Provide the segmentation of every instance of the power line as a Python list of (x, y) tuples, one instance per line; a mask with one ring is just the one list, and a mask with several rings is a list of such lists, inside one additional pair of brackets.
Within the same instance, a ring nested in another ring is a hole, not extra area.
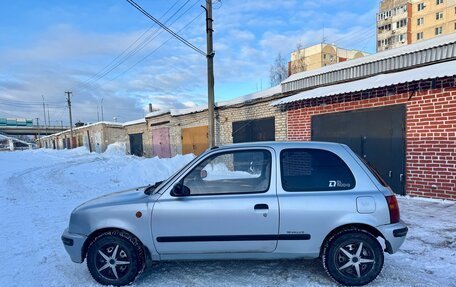
[(147, 17), (150, 19), (162, 28), (180, 41), (195, 51), (206, 57), (206, 53), (195, 46), (179, 35), (163, 24), (161, 22), (151, 15), (135, 2), (132, 0), (125, 0), (128, 2), (134, 7)]
[[(0, 99), (0, 102), (3, 102), (15, 104), (19, 104), (36, 105), (41, 105), (42, 103), (42, 101), (20, 101), (5, 99)], [(55, 104), (59, 104), (64, 102), (60, 101), (54, 101), (52, 102), (48, 102), (46, 103)]]
[[(135, 54), (141, 50), (156, 37), (154, 37), (159, 30), (158, 26), (151, 34), (144, 39), (134, 48), (130, 51), (124, 56), (120, 58), (120, 54), (116, 59), (121, 58), (116, 63), (114, 59), (110, 65), (106, 66), (103, 70), (99, 72), (97, 76), (93, 77), (84, 83), (85, 85), (89, 85), (94, 83), (105, 76), (118, 67)], [(178, 10), (165, 20), (165, 24), (172, 19), (190, 0), (187, 0)], [(171, 8), (166, 11), (162, 16), (163, 18), (175, 5), (172, 5)], [(132, 46), (132, 43), (122, 54)], [(154, 27), (153, 25), (149, 30)], [(177, 4), (180, 0), (175, 3)]]
[[(89, 82), (100, 74), (106, 69), (112, 65), (115, 61), (121, 57), (134, 45), (142, 38), (153, 28), (156, 26), (154, 25), (153, 25), (150, 27), (145, 31), (134, 41), (117, 56), (107, 65), (100, 70), (100, 71), (93, 75), (87, 80), (84, 82)], [(181, 1), (182, 0), (176, 0), (173, 5), (168, 8), (168, 10), (159, 18), (163, 18), (175, 5)]]
[[(145, 39), (136, 47), (109, 69), (90, 82), (89, 82), (85, 85), (90, 85), (105, 77), (107, 75), (121, 65), (131, 57), (141, 50), (148, 44), (158, 36), (163, 30), (156, 29), (154, 32)], [(182, 10), (190, 0), (187, 0), (183, 5), (169, 17), (168, 18), (164, 23), (168, 23), (176, 14)], [(189, 10), (198, 3), (196, 2), (177, 18), (171, 23), (171, 25), (173, 24), (189, 11)]]
[[(153, 54), (162, 47), (174, 37), (170, 36), (168, 39), (158, 46), (148, 54), (135, 63), (126, 70), (124, 71), (112, 78), (107, 81), (108, 82), (112, 81), (118, 78), (123, 75), (145, 60)], [(199, 14), (178, 31), (178, 33), (183, 31), (197, 19), (205, 12), (203, 11)]]

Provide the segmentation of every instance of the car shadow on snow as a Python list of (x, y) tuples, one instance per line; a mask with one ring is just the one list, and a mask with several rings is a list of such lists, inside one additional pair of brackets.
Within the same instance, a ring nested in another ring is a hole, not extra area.
[(327, 276), (319, 259), (312, 260), (277, 260), (265, 261), (249, 260), (239, 261), (235, 260), (219, 261), (194, 261), (154, 262), (151, 267), (145, 270), (135, 283), (136, 286), (156, 285), (163, 286), (288, 286), (336, 286), (332, 280)]

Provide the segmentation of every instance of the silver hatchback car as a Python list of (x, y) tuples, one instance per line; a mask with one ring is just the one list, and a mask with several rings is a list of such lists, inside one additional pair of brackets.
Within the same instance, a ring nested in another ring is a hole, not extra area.
[(95, 280), (102, 284), (119, 286), (131, 283), (144, 269), (147, 262), (163, 260), (261, 259), (294, 258), (321, 258), (325, 269), (331, 278), (344, 285), (364, 285), (375, 279), (381, 271), (384, 261), (384, 252), (395, 253), (405, 240), (408, 229), (400, 219), (398, 203), (394, 195), (374, 170), (345, 145), (330, 143), (306, 142), (262, 142), (260, 143), (236, 144), (213, 148), (196, 158), (168, 179), (150, 186), (111, 194), (86, 202), (72, 211), (69, 226), (62, 235), (63, 243), (73, 262), (82, 263), (86, 258), (89, 271)]

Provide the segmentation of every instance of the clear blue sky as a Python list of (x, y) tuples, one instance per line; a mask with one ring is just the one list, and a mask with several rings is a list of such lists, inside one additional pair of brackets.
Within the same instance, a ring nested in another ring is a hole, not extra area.
[[(64, 91), (69, 90), (73, 92), (74, 121), (93, 122), (97, 120), (97, 106), (103, 98), (105, 120), (111, 120), (115, 116), (121, 121), (136, 119), (144, 115), (149, 101), (157, 108), (183, 108), (206, 103), (207, 79), (205, 58), (169, 36), (166, 32), (161, 32), (153, 23), (124, 0), (91, 1), (87, 0), (69, 1), (46, 0), (40, 1), (27, 0), (0, 1), (0, 117), (42, 117), (42, 94), (49, 105), (51, 120), (67, 122)], [(321, 42), (324, 28), (326, 41), (347, 48), (375, 52), (375, 14), (378, 9), (378, 1), (352, 0), (322, 0), (318, 1), (292, 0), (259, 1), (253, 0), (214, 2), (214, 26), (216, 101), (234, 98), (269, 87), (269, 68), (279, 52), (287, 59), (298, 43), (307, 46)], [(205, 0), (184, 0), (156, 1), (136, 0), (140, 5), (151, 14), (165, 22), (169, 17), (168, 26), (205, 52), (205, 22), (200, 5), (204, 5)], [(142, 48), (132, 54), (131, 49), (144, 42)]]

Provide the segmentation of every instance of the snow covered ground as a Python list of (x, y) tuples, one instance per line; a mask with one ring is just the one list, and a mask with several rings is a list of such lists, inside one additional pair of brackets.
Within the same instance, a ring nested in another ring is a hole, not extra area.
[[(148, 184), (165, 178), (182, 165), (191, 160), (192, 156), (180, 156), (170, 159), (146, 159), (123, 155), (114, 145), (104, 154), (91, 154), (83, 149), (65, 151), (43, 150), (8, 152), (0, 152), (0, 255), (0, 286), (96, 286), (84, 264), (76, 264), (71, 262), (62, 245), (60, 235), (68, 223), (70, 213), (75, 206), (89, 199), (106, 193)], [(370, 286), (456, 286), (456, 204), (452, 202), (435, 201), (406, 198), (399, 198), (403, 219), (410, 227), (408, 238), (399, 252), (393, 255), (385, 254), (385, 266), (380, 276)], [(139, 278), (134, 286), (336, 286), (325, 274), (319, 260), (282, 260), (278, 261), (240, 261), (172, 262), (156, 263)]]

